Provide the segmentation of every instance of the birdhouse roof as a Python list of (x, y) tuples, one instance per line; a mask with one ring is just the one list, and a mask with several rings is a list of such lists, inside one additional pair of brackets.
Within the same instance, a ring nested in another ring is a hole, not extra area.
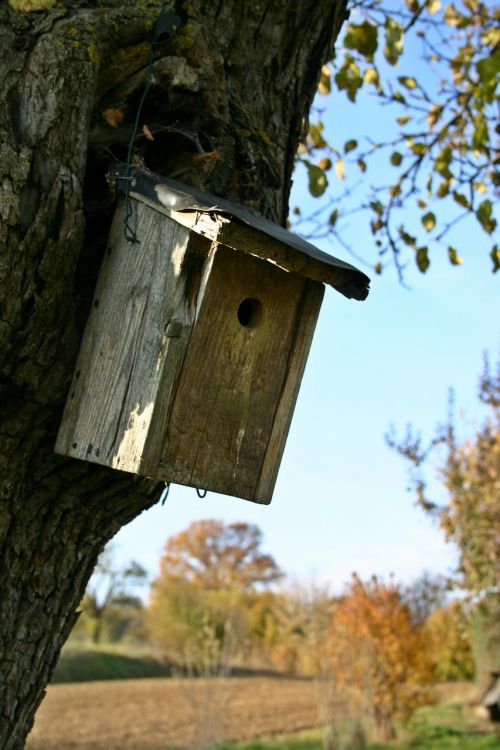
[(118, 188), (125, 193), (128, 187), (130, 196), (147, 204), (178, 222), (211, 239), (243, 252), (256, 256), (273, 263), (284, 269), (330, 285), (346, 297), (363, 301), (368, 296), (370, 278), (354, 266), (322, 251), (304, 239), (245, 207), (236, 203), (210, 194), (169, 178), (157, 175), (144, 168), (120, 166), (116, 175)]

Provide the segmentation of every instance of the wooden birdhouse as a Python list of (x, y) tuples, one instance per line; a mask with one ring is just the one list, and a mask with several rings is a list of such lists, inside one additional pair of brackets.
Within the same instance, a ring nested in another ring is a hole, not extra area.
[[(119, 200), (56, 445), (57, 453), (154, 478), (237, 496), (267, 504), (272, 494), (326, 283), (348, 297), (365, 299), (370, 280), (354, 267), (324, 253), (302, 239), (238, 205), (138, 168), (130, 168), (125, 176), (118, 177)], [(139, 242), (129, 241), (123, 229), (130, 221)]]

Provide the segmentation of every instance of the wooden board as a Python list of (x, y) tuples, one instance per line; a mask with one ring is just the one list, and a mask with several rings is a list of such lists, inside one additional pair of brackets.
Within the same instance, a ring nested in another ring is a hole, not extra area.
[[(239, 496), (262, 503), (270, 502), (312, 335), (321, 303), (324, 287), (294, 274), (289, 274), (261, 260), (238, 253), (218, 245), (196, 324), (193, 330), (170, 413), (159, 472), (149, 465), (150, 472), (167, 480)], [(242, 325), (237, 316), (242, 300), (257, 300), (261, 308), (255, 325)]]
[[(192, 276), (186, 273), (185, 259), (191, 251), (189, 230), (165, 218), (144, 204), (134, 202), (139, 244), (128, 242), (123, 233), (123, 205), (118, 206), (111, 229), (107, 253), (102, 266), (56, 445), (56, 452), (132, 472), (140, 472), (145, 442), (149, 433), (160, 385), (164, 399), (174, 383), (165, 381), (163, 363), (168, 358), (170, 377), (181, 366), (196, 312), (196, 298)], [(199, 244), (204, 243), (206, 262), (210, 243), (194, 235), (195, 254), (199, 254)]]

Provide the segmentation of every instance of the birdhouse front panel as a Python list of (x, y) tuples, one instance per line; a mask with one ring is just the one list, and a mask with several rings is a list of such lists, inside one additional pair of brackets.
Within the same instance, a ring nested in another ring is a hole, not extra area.
[(211, 489), (263, 502), (270, 501), (293, 410), (323, 294), (323, 285), (300, 276), (287, 273), (255, 257), (242, 255), (222, 245), (217, 245), (175, 393), (170, 408), (166, 433), (161, 442), (162, 454), (158, 464), (146, 462), (146, 469), (170, 481)]
[[(119, 200), (55, 448), (58, 453), (163, 480), (226, 493), (263, 503), (270, 502), (323, 294), (323, 280), (349, 297), (362, 299), (367, 295), (368, 278), (352, 266), (328, 256), (277, 226), (239, 206), (135, 168)], [(130, 241), (129, 222), (133, 222), (138, 242)]]

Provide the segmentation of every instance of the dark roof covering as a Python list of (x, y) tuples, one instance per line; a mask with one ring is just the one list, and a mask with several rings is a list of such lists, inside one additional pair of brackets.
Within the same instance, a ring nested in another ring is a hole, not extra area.
[[(315, 268), (314, 275), (309, 273), (305, 264), (303, 274), (330, 284), (347, 297), (362, 300), (368, 296), (370, 278), (353, 266), (322, 251), (304, 239), (243, 206), (225, 199), (215, 196), (169, 178), (157, 175), (145, 169), (130, 166), (127, 172), (127, 167), (123, 165), (115, 172), (119, 189), (125, 191), (128, 182), (131, 191), (143, 195), (158, 205), (176, 212), (197, 211), (227, 215), (237, 220), (291, 248), (312, 262), (310, 266)], [(127, 183), (123, 178), (127, 175)], [(161, 185), (161, 191), (156, 188)]]

